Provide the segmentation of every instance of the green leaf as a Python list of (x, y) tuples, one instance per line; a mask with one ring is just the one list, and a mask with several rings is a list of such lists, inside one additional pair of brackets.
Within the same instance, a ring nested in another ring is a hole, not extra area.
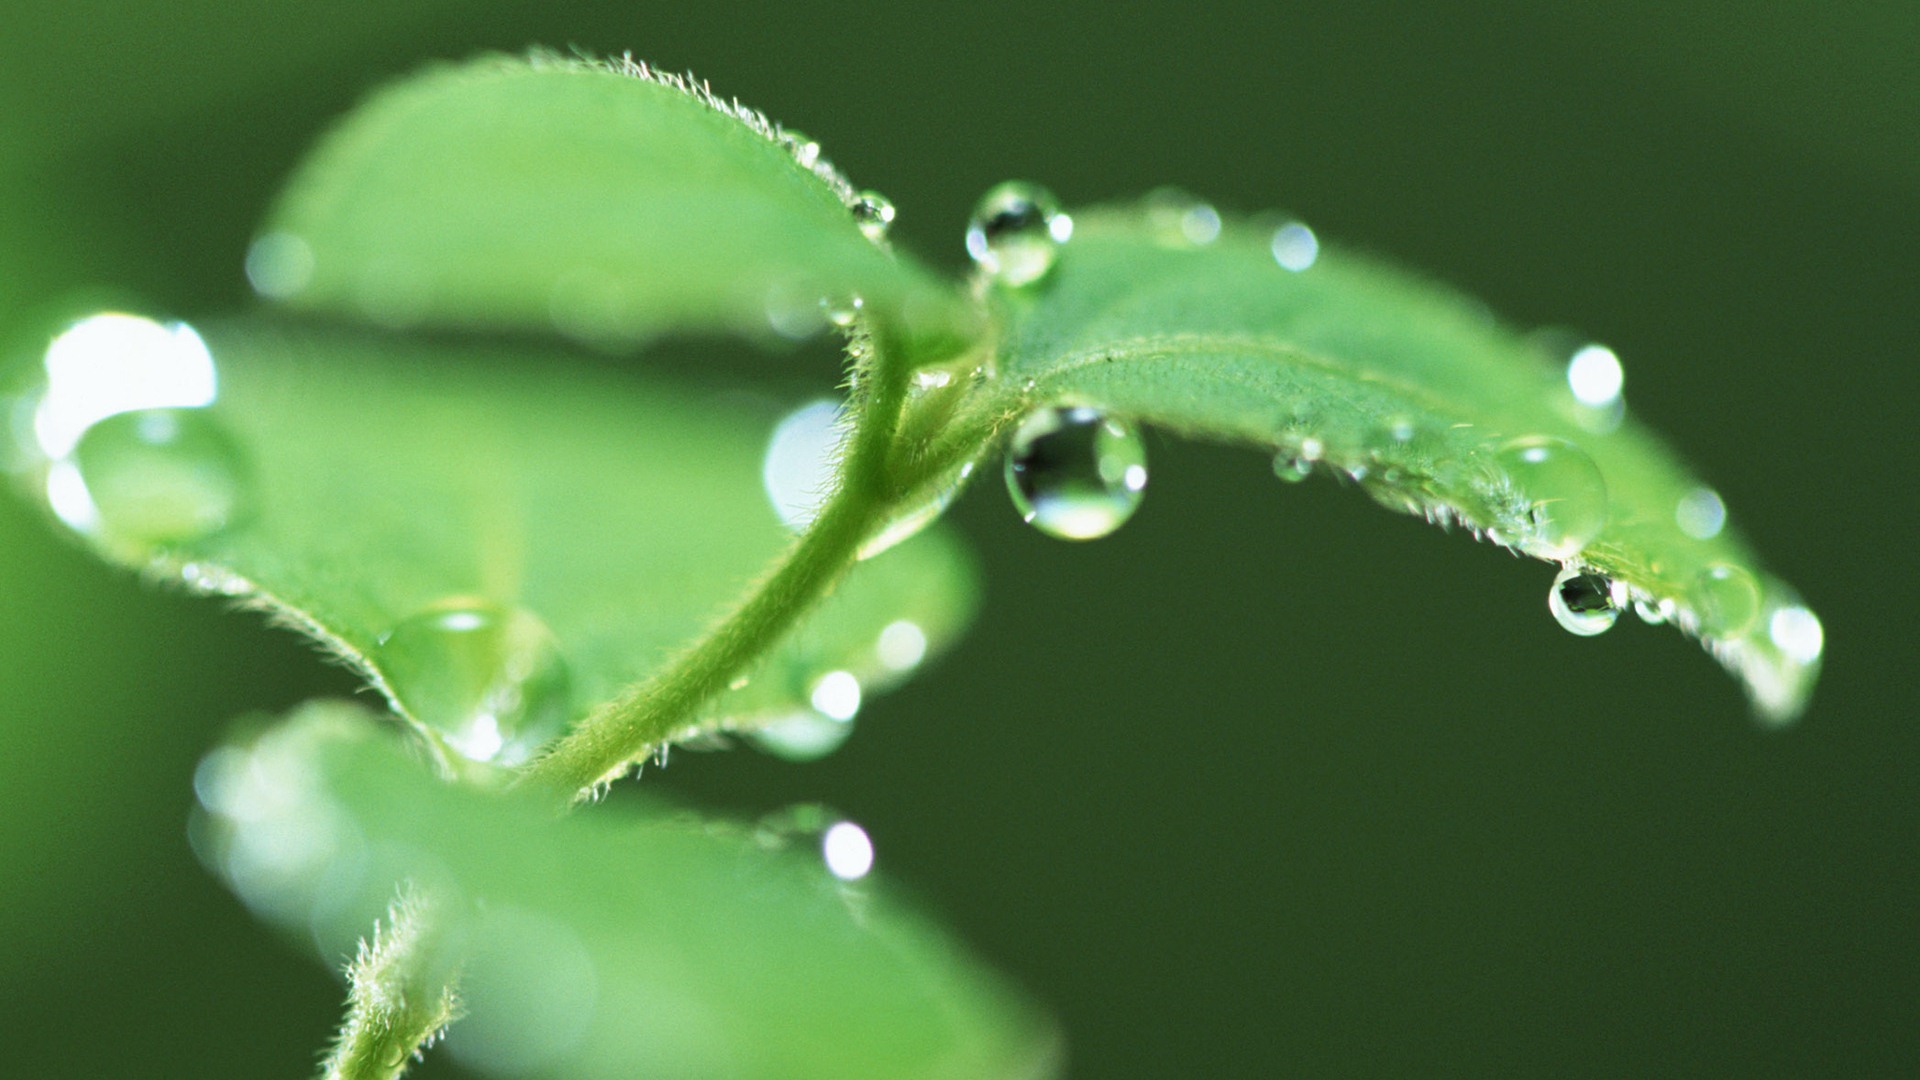
[[(1008, 324), (998, 354), (998, 375), (971, 405), (973, 431), (1047, 404), (1084, 405), (1193, 436), (1248, 444), (1276, 452), (1282, 475), (1318, 468), (1357, 481), (1383, 504), (1445, 524), (1456, 523), (1527, 553), (1607, 575), (1658, 618), (1660, 606), (1740, 676), (1765, 718), (1787, 720), (1801, 711), (1819, 668), (1820, 625), (1785, 584), (1765, 573), (1735, 529), (1722, 527), (1719, 499), (1639, 424), (1572, 396), (1566, 356), (1499, 326), (1477, 304), (1377, 262), (1307, 242), (1297, 225), (1278, 242), (1297, 272), (1280, 266), (1274, 247), (1279, 222), (1231, 222), (1208, 243), (1169, 231), (1162, 200), (1144, 209), (1105, 209), (1081, 215), (1050, 276), (1035, 288), (995, 292)], [(1519, 447), (1511, 443), (1531, 436), (1565, 441)]]
[[(242, 322), (209, 328), (205, 338), (217, 368), (217, 399), (209, 406), (119, 412), (91, 424), (70, 451), (60, 441), (95, 412), (130, 404), (98, 390), (122, 376), (97, 365), (119, 356), (145, 375), (128, 386), (151, 404), (194, 405), (215, 393), (205, 350), (191, 330), (111, 314), (85, 322), (55, 343), (77, 378), (53, 382), (39, 405), (42, 460), (34, 474), (60, 514), (112, 558), (172, 580), (264, 607), (325, 643), (387, 691), (424, 734), (474, 757), (511, 765), (594, 706), (654, 671), (719, 617), (793, 541), (763, 490), (762, 467), (780, 399), (679, 386), (523, 346), (403, 342), (380, 336)], [(818, 679), (844, 671), (868, 691), (885, 688), (960, 632), (971, 615), (974, 576), (964, 550), (936, 529), (864, 563), (737, 686), (714, 700), (694, 728), (751, 727), (804, 714)], [(884, 645), (889, 628), (912, 639), (907, 650)]]
[(718, 1076), (788, 1080), (858, 1076), (1035, 1080), (1054, 1071), (1058, 1038), (1031, 1005), (870, 878), (842, 883), (822, 865), (811, 829), (717, 825), (630, 801), (593, 813), (556, 818), (549, 803), (439, 783), (355, 706), (316, 702), (256, 740), (212, 753), (195, 778), (205, 808), (192, 830), (201, 855), (257, 911), (315, 944), (328, 962), (345, 953), (402, 888), (433, 899), (434, 934), (409, 976), (460, 966), (461, 1018), (448, 1033), (448, 1050), (489, 1075), (557, 1077)]
[(250, 275), (263, 294), (306, 308), (364, 317), (385, 325), (433, 324), (555, 330), (598, 344), (622, 344), (667, 331), (710, 330), (800, 334), (823, 325), (822, 299), (843, 303), (856, 294), (903, 325), (937, 331), (970, 325), (975, 313), (951, 288), (864, 234), (855, 214), (862, 198), (805, 137), (786, 132), (755, 111), (718, 99), (703, 84), (628, 61), (605, 64), (537, 55), (529, 61), (496, 57), (438, 69), (385, 90), (345, 120), (300, 167), (249, 259)]

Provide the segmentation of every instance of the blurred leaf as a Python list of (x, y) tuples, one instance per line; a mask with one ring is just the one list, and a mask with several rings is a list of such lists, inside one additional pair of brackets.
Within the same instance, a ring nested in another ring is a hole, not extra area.
[(593, 343), (624, 343), (668, 330), (710, 329), (795, 335), (823, 325), (822, 301), (862, 296), (866, 304), (933, 329), (969, 313), (947, 286), (868, 238), (855, 219), (860, 196), (805, 137), (784, 132), (758, 113), (716, 98), (700, 83), (624, 63), (603, 64), (536, 55), (530, 62), (497, 57), (432, 71), (379, 93), (324, 140), (296, 175), (250, 259), (250, 273), (262, 292), (305, 308), (342, 312), (389, 325), (428, 323), (558, 330)]
[(1666, 602), (1671, 617), (1743, 677), (1760, 711), (1776, 720), (1802, 709), (1818, 668), (1819, 624), (1784, 584), (1765, 575), (1735, 530), (1726, 527), (1719, 497), (1691, 476), (1656, 439), (1604, 401), (1611, 354), (1590, 357), (1601, 370), (1585, 404), (1575, 398), (1568, 379), (1569, 354), (1503, 329), (1477, 304), (1393, 269), (1340, 251), (1324, 249), (1298, 224), (1235, 222), (1220, 230), (1201, 219), (1201, 243), (1182, 235), (1163, 198), (1136, 209), (1084, 214), (1043, 286), (1002, 295), (1009, 323), (992, 389), (970, 405), (982, 424), (1047, 403), (1083, 405), (1201, 437), (1251, 444), (1278, 452), (1276, 470), (1290, 478), (1321, 468), (1357, 481), (1386, 506), (1448, 524), (1455, 522), (1533, 555), (1605, 573), (1652, 610)]
[(315, 703), (250, 745), (215, 751), (197, 781), (207, 813), (195, 827), (201, 854), (260, 912), (297, 933), (311, 933), (331, 961), (384, 910), (405, 881), (433, 900), (447, 953), (421, 963), (465, 963), (459, 988), (466, 1017), (452, 1028), (448, 1048), (463, 1061), (496, 1076), (807, 1078), (1038, 1078), (1054, 1071), (1056, 1036), (1024, 1000), (868, 879), (846, 885), (830, 874), (806, 836), (701, 823), (689, 817), (626, 806), (556, 819), (549, 804), (438, 783), (353, 705)]
[[(41, 484), (58, 512), (112, 558), (188, 585), (261, 604), (323, 641), (389, 691), (410, 716), (472, 757), (513, 763), (580, 714), (647, 674), (719, 617), (791, 541), (764, 492), (761, 473), (777, 401), (671, 386), (513, 347), (403, 343), (377, 336), (290, 330), (256, 322), (213, 327), (206, 336), (217, 362), (217, 403), (189, 408), (214, 390), (198, 336), (127, 316), (106, 316), (62, 337), (107, 333), (108, 341), (72, 345), (79, 381), (54, 385), (40, 406)], [(838, 590), (739, 686), (712, 703), (706, 725), (749, 726), (804, 711), (817, 679), (841, 670), (872, 691), (898, 679), (921, 658), (882, 648), (883, 630), (906, 622), (918, 643), (936, 650), (961, 630), (972, 612), (972, 568), (956, 542), (934, 531), (858, 566)], [(104, 392), (110, 386), (174, 408), (134, 409), (91, 422), (69, 454), (60, 448), (63, 425), (136, 403)], [(123, 350), (139, 376), (91, 368), (95, 344)]]

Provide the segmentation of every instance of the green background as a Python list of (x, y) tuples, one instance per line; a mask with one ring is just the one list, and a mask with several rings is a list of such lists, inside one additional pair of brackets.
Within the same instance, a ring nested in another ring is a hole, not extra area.
[[(1329, 482), (1283, 488), (1258, 456), (1153, 439), (1150, 497), (1132, 524), (1096, 545), (1062, 545), (1020, 526), (995, 482), (977, 484), (954, 513), (983, 556), (988, 595), (976, 631), (936, 669), (868, 708), (850, 745), (824, 763), (797, 767), (751, 753), (677, 754), (658, 782), (714, 807), (750, 810), (824, 797), (867, 824), (888, 874), (1058, 1011), (1078, 1077), (1426, 1075), (1913, 1075), (1920, 1066), (1920, 887), (1911, 505), (1920, 269), (1920, 9), (1910, 4), (1611, 4), (1601, 14), (1514, 3), (1434, 5), (773, 5), (749, 10), (650, 3), (14, 2), (0, 44), (0, 319), (18, 336), (74, 289), (109, 287), (155, 311), (212, 316), (245, 301), (239, 262), (250, 228), (304, 145), (366, 88), (426, 60), (537, 43), (617, 51), (684, 68), (820, 139), (837, 164), (899, 205), (896, 240), (957, 269), (967, 209), (993, 181), (1027, 176), (1082, 204), (1175, 182), (1237, 210), (1286, 206), (1330, 238), (1391, 255), (1480, 296), (1512, 321), (1580, 326), (1622, 353), (1630, 404), (1720, 488), (1738, 525), (1826, 619), (1828, 672), (1801, 726), (1769, 733), (1750, 724), (1734, 684), (1679, 636), (1631, 621), (1594, 641), (1561, 633), (1544, 610), (1549, 570), (1387, 514)], [(0, 520), (0, 1071), (34, 1077), (301, 1076), (336, 1019), (339, 990), (327, 973), (251, 918), (194, 861), (183, 836), (193, 762), (235, 715), (352, 687), (299, 642), (212, 602), (156, 593), (91, 561), (10, 499)]]

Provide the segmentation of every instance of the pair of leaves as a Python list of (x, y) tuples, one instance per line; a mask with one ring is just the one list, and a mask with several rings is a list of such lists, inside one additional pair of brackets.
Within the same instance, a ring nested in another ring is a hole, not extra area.
[[(852, 304), (909, 349), (896, 363), (942, 363), (969, 341), (993, 344), (982, 371), (953, 385), (897, 461), (945, 444), (958, 460), (985, 454), (1030, 409), (1067, 403), (1320, 463), (1360, 479), (1383, 503), (1511, 538), (1535, 503), (1501, 467), (1501, 448), (1517, 436), (1551, 436), (1577, 445), (1605, 480), (1605, 525), (1565, 560), (1605, 573), (1698, 632), (1708, 626), (1697, 582), (1709, 567), (1732, 567), (1759, 585), (1748, 618), (1709, 643), (1744, 676), (1763, 711), (1788, 717), (1802, 705), (1818, 664), (1817, 621), (1767, 577), (1730, 529), (1694, 536), (1675, 519), (1676, 503), (1700, 487), (1632, 422), (1611, 432), (1578, 406), (1538, 349), (1448, 293), (1334, 250), (1276, 260), (1274, 223), (1231, 221), (1169, 234), (1161, 207), (1083, 213), (1049, 274), (1025, 288), (952, 289), (878, 240), (887, 213), (819, 159), (817, 146), (691, 84), (634, 66), (538, 58), (450, 67), (383, 93), (329, 138), (298, 177), (248, 261), (257, 288), (293, 307), (387, 326), (555, 331), (597, 344), (631, 343), (668, 332), (803, 333), (822, 327), (821, 308)], [(213, 415), (231, 431), (246, 497), (223, 529), (107, 550), (257, 599), (310, 630), (390, 689), (405, 681), (385, 641), (409, 616), (458, 596), (530, 613), (547, 626), (572, 682), (566, 709), (574, 717), (665, 663), (787, 543), (756, 477), (771, 415), (652, 380), (618, 379), (525, 347), (434, 344), (332, 329), (285, 330), (258, 321), (208, 329), (221, 380)], [(360, 825), (448, 863), (457, 896), (527, 907), (582, 936), (589, 959), (679, 949), (670, 934), (627, 949), (632, 911), (608, 900), (645, 878), (676, 890), (687, 909), (723, 910), (743, 894), (768, 893), (767, 906), (739, 914), (740, 932), (776, 984), (815, 960), (790, 936), (824, 916), (775, 871), (745, 865), (733, 879), (664, 840), (609, 869), (591, 867), (622, 843), (586, 825), (537, 869), (551, 834), (524, 823), (461, 831), (497, 811), (372, 761), (339, 768), (318, 740), (292, 734), (330, 802)], [(794, 709), (824, 669), (882, 678), (879, 633), (904, 621), (938, 644), (959, 631), (971, 600), (963, 556), (937, 532), (858, 567), (830, 604), (706, 716), (709, 723), (751, 725)], [(985, 1016), (976, 980), (924, 956), (906, 963), (940, 1000)], [(768, 1039), (777, 993), (744, 984), (725, 995), (747, 1040)], [(857, 932), (840, 960), (848, 982), (904, 978)], [(776, 1063), (796, 1075), (847, 1068), (835, 1047), (810, 1041)], [(594, 882), (577, 910), (525, 883), (547, 877)], [(863, 1042), (873, 1073), (946, 1075)], [(980, 1021), (974, 1045), (1033, 1047), (1012, 1022)], [(1009, 1075), (1037, 1056), (996, 1050), (967, 1060), (983, 1075)], [(648, 976), (677, 993), (715, 973), (691, 964)], [(433, 877), (428, 860), (407, 858), (375, 881)], [(864, 1032), (874, 1025), (858, 1016), (821, 1024)], [(713, 966), (738, 974), (741, 958), (714, 954)], [(444, 823), (414, 833), (388, 817)], [(278, 911), (230, 869), (243, 894)], [(349, 924), (372, 917), (360, 895)]]

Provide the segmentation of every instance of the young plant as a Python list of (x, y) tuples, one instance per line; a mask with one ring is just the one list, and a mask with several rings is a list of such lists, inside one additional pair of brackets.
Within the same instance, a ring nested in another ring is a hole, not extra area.
[[(1178, 192), (1068, 213), (1039, 185), (1004, 183), (983, 197), (965, 237), (975, 275), (955, 286), (889, 245), (890, 202), (849, 184), (806, 136), (646, 64), (537, 56), (442, 67), (379, 94), (327, 138), (298, 172), (246, 259), (269, 310), (196, 327), (107, 312), (73, 322), (47, 348), (19, 471), (59, 519), (112, 560), (268, 611), (321, 643), (386, 696), (399, 726), (355, 704), (317, 702), (209, 754), (197, 777), (196, 849), (254, 910), (334, 956), (353, 951), (349, 1012), (324, 1076), (394, 1077), (455, 1018), (450, 1047), (492, 1075), (1041, 1076), (1057, 1071), (1061, 1041), (1041, 1011), (866, 879), (873, 853), (860, 827), (809, 806), (751, 825), (696, 820), (655, 801), (564, 813), (676, 743), (738, 735), (793, 758), (830, 752), (863, 702), (952, 642), (972, 610), (971, 564), (935, 520), (961, 486), (997, 457), (1024, 519), (1062, 539), (1093, 540), (1126, 522), (1148, 481), (1139, 425), (1257, 448), (1287, 482), (1323, 473), (1357, 485), (1377, 501), (1556, 565), (1547, 606), (1572, 633), (1601, 633), (1627, 608), (1696, 637), (1744, 683), (1762, 719), (1784, 723), (1803, 709), (1821, 661), (1821, 624), (1727, 526), (1722, 502), (1625, 414), (1619, 360), (1604, 346), (1503, 330), (1467, 299), (1333, 247), (1285, 215), (1233, 217)], [(655, 373), (612, 372), (553, 341), (658, 355), (713, 333), (763, 341), (840, 334), (847, 358), (844, 400), (803, 406), (774, 427), (766, 401)]]

